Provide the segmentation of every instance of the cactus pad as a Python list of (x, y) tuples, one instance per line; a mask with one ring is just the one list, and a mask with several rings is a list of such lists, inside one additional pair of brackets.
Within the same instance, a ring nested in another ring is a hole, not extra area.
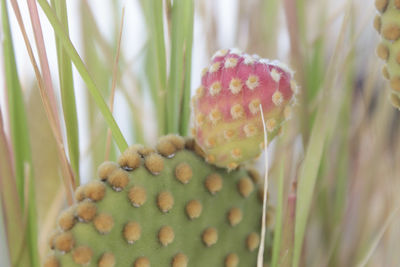
[(261, 226), (261, 203), (257, 193), (257, 175), (252, 171), (240, 169), (228, 173), (226, 169), (218, 168), (209, 164), (194, 151), (193, 141), (176, 136), (168, 136), (160, 139), (157, 150), (135, 145), (131, 147), (120, 156), (118, 163), (106, 162), (99, 167), (98, 178), (78, 188), (75, 196), (77, 203), (63, 212), (59, 217), (57, 230), (50, 240), (50, 245), (53, 251), (44, 264), (45, 267), (77, 266), (126, 267), (170, 266), (174, 267), (197, 266), (255, 266), (258, 246), (260, 241), (259, 230)]
[(399, 109), (400, 109), (400, 40), (399, 42), (400, 34), (400, 0), (376, 0), (375, 5), (379, 13), (375, 18), (373, 23), (375, 28), (382, 37), (381, 43), (377, 47), (376, 53), (380, 58), (386, 62), (386, 63), (382, 71), (384, 77), (390, 81), (391, 91), (390, 99), (393, 105)]
[(213, 57), (210, 67), (204, 69), (201, 81), (201, 85), (197, 90), (192, 102), (194, 113), (194, 127), (192, 132), (198, 144), (204, 152), (208, 162), (231, 170), (236, 168), (240, 163), (253, 158), (260, 154), (264, 147), (263, 143), (264, 139), (263, 124), (260, 114), (260, 104), (262, 108), (269, 140), (279, 133), (282, 123), (291, 117), (291, 105), (294, 101), (294, 97), (297, 91), (297, 86), (293, 79), (293, 72), (281, 62), (262, 59), (255, 55), (251, 56), (234, 50), (219, 50)]

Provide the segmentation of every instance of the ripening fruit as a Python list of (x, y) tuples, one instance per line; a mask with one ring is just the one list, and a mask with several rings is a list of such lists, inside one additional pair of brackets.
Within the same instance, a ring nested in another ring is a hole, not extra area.
[(297, 86), (293, 79), (293, 73), (287, 66), (278, 61), (271, 61), (232, 50), (219, 50), (213, 57), (210, 67), (203, 70), (201, 85), (197, 90), (192, 102), (194, 114), (194, 127), (192, 131), (198, 144), (205, 154), (206, 160), (212, 164), (234, 170), (241, 163), (257, 156), (262, 152), (264, 138), (263, 125), (260, 111), (262, 107), (269, 142), (278, 133), (283, 122), (290, 118), (290, 107), (294, 102), (294, 97), (297, 92)]
[(386, 62), (386, 63), (382, 70), (382, 73), (385, 78), (389, 80), (391, 89), (390, 99), (394, 107), (400, 109), (400, 44), (399, 40), (400, 36), (400, 1), (396, 0), (376, 0), (375, 5), (379, 14), (375, 18), (373, 22), (374, 27), (381, 36), (383, 38), (377, 47), (376, 52), (377, 56)]

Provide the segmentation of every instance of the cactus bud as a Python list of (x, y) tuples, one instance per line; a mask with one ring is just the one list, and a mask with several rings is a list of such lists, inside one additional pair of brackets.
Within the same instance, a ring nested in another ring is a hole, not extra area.
[[(210, 67), (203, 74), (200, 87), (193, 98), (194, 122), (193, 132), (197, 143), (204, 152), (207, 161), (220, 167), (235, 169), (240, 163), (258, 156), (263, 148), (259, 145), (264, 141), (263, 124), (260, 112), (262, 106), (269, 140), (276, 136), (283, 122), (289, 118), (286, 107), (292, 104), (297, 90), (297, 86), (293, 79), (293, 74), (288, 67), (277, 61), (272, 61), (261, 59), (257, 56), (252, 56), (233, 50), (220, 50), (214, 55)], [(386, 55), (383, 48), (382, 56)]]

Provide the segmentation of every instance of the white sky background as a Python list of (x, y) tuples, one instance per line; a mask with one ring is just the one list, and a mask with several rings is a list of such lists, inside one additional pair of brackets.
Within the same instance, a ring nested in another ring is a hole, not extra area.
[[(121, 1), (125, 9), (125, 19), (122, 43), (122, 50), (127, 61), (134, 59), (145, 42), (145, 27), (140, 5), (138, 0)], [(217, 15), (218, 39), (219, 47), (224, 48), (235, 47), (234, 36), (237, 29), (238, 0), (203, 0), (212, 6)], [(12, 9), (9, 5), (9, 14), (11, 21), (14, 45), (16, 53), (18, 70), (23, 89), (28, 88), (35, 79), (33, 70), (18, 26)], [(195, 13), (192, 70), (192, 79), (191, 86), (192, 92), (200, 83), (200, 72), (208, 63), (205, 40), (205, 31), (200, 16)], [(84, 155), (89, 144), (87, 111), (85, 109), (86, 97), (84, 84), (76, 70), (74, 69), (75, 90), (77, 102), (81, 155)], [(113, 30), (111, 0), (88, 0), (95, 16), (100, 30), (108, 40), (112, 40)], [(41, 21), (54, 85), (57, 93), (59, 92), (58, 83), (58, 74), (54, 36), (52, 28), (38, 5)], [(80, 15), (79, 4), (80, 0), (67, 0), (68, 7), (70, 36), (78, 52), (82, 54)], [(130, 112), (126, 103), (121, 95), (117, 92), (116, 96), (114, 113), (116, 120), (128, 142), (132, 143), (132, 133), (130, 133)], [(276, 58), (286, 60), (289, 47), (288, 35), (285, 29), (283, 14), (280, 14), (282, 26), (278, 40), (279, 46), (279, 53)], [(33, 46), (34, 40), (26, 4), (26, 1), (18, 1), (22, 12), (22, 16)], [(5, 110), (4, 69), (0, 63), (0, 103), (3, 116), (6, 116)], [(89, 160), (82, 159), (81, 166), (81, 177), (91, 177), (92, 172)], [(331, 6), (338, 7), (347, 0), (330, 1)], [(331, 29), (336, 29), (341, 25), (336, 23)], [(368, 5), (373, 6), (373, 0), (368, 0)], [(0, 55), (0, 62), (3, 62), (2, 57), (1, 50)], [(33, 48), (36, 56), (36, 47)], [(364, 0), (362, 5), (367, 5)], [(0, 29), (1, 39), (2, 34)]]

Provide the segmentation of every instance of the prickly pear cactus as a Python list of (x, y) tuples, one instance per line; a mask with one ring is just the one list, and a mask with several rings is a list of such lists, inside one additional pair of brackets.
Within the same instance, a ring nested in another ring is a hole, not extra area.
[(192, 133), (205, 154), (207, 162), (233, 170), (241, 163), (255, 157), (261, 153), (264, 148), (264, 140), (263, 123), (260, 113), (260, 105), (262, 108), (269, 141), (280, 132), (282, 123), (291, 117), (291, 106), (294, 101), (294, 97), (297, 91), (297, 86), (293, 79), (293, 73), (287, 66), (280, 62), (261, 59), (256, 55), (251, 56), (232, 49), (231, 50), (218, 50), (213, 57), (210, 67), (204, 69), (201, 80), (201, 85), (197, 90), (193, 100), (194, 127)]
[(176, 267), (195, 266), (222, 266), (230, 267), (239, 266), (256, 266), (257, 250), (259, 243), (259, 230), (261, 226), (261, 204), (257, 190), (257, 176), (251, 171), (240, 169), (228, 173), (225, 169), (218, 168), (207, 163), (194, 151), (198, 151), (194, 140), (185, 140), (181, 137), (171, 135), (160, 139), (155, 149), (134, 145), (127, 150), (120, 156), (118, 163), (106, 162), (99, 167), (98, 178), (78, 188), (75, 195), (77, 204), (64, 211), (58, 219), (58, 229), (49, 241), (53, 251), (44, 264), (45, 267), (77, 266), (122, 267), (128, 266), (141, 267), (153, 266), (157, 267), (170, 266)]
[(400, 0), (376, 0), (375, 5), (379, 13), (374, 20), (374, 26), (383, 39), (377, 48), (377, 55), (387, 63), (382, 70), (384, 77), (390, 81), (391, 91), (391, 100), (393, 105), (399, 109), (400, 109), (400, 40), (399, 42), (400, 34)]

